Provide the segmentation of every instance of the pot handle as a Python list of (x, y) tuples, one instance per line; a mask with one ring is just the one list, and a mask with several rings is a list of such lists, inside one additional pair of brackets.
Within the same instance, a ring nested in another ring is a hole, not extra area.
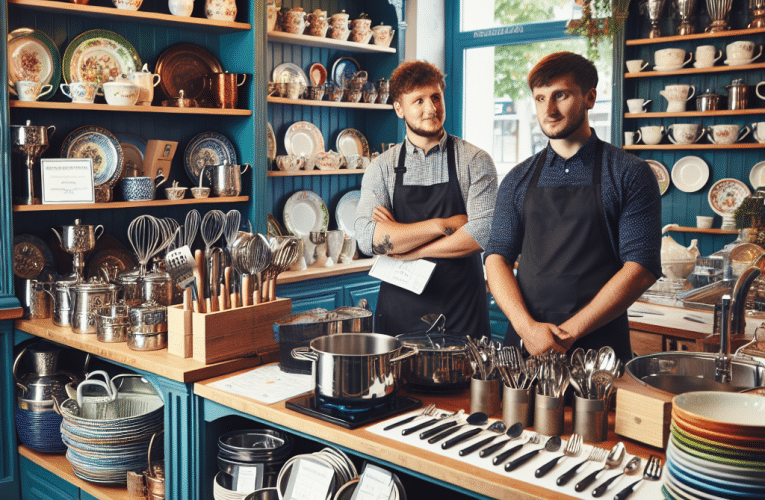
[(109, 400), (112, 401), (116, 399), (116, 394), (111, 393), (110, 389), (108, 384), (100, 380), (92, 379), (86, 379), (79, 384), (77, 388), (77, 402), (80, 407), (82, 407), (83, 396), (82, 393), (84, 387), (89, 386), (98, 386), (102, 387), (106, 390)]
[(27, 390), (23, 385), (21, 385), (17, 376), (17, 366), (20, 360), (26, 352), (28, 347), (24, 347), (17, 356), (14, 362), (12, 370), (13, 377), (16, 384), (23, 388), (24, 388), (24, 390), (28, 392), (28, 388)]
[(240, 174), (244, 174), (250, 167), (251, 165), (247, 163), (246, 163), (241, 166), (244, 167), (240, 170)]
[(110, 397), (112, 399), (116, 398), (117, 391), (113, 381), (111, 380), (109, 376), (105, 371), (101, 370), (95, 370), (95, 371), (88, 373), (85, 380), (95, 380), (90, 378), (95, 375), (100, 375), (104, 377), (105, 384), (108, 384), (107, 391), (107, 393)]
[(298, 347), (292, 349), (291, 354), (294, 359), (306, 361), (314, 362), (318, 360), (318, 355), (314, 352), (311, 351), (309, 347)]
[(415, 355), (419, 352), (417, 348), (415, 347), (409, 347), (410, 351), (407, 352), (396, 357), (389, 359), (389, 363), (393, 364), (394, 363), (399, 362), (414, 356)]
[[(236, 85), (239, 86), (243, 85), (245, 82), (247, 75), (248, 74), (242, 73), (244, 74), (237, 75), (242, 77), (241, 82), (237, 81)], [(237, 79), (238, 81), (238, 78)]]
[(149, 477), (155, 477), (154, 474), (151, 457), (154, 440), (156, 437), (162, 435), (164, 431), (160, 430), (159, 432), (152, 434), (149, 445), (148, 450), (148, 458), (147, 456), (148, 463), (148, 467), (147, 471)]
[[(100, 239), (104, 231), (104, 229), (103, 225), (99, 225), (94, 228), (94, 234), (96, 238), (96, 240)], [(100, 228), (100, 233), (99, 231)]]

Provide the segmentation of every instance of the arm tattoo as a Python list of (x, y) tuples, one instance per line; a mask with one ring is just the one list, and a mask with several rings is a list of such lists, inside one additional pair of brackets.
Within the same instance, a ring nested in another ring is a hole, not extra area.
[(374, 253), (380, 255), (384, 255), (393, 250), (393, 245), (390, 239), (390, 235), (384, 235), (383, 240), (380, 244), (373, 245), (373, 249)]
[(453, 228), (449, 227), (448, 227), (444, 229), (444, 234), (448, 236), (449, 235), (453, 234), (455, 232)]

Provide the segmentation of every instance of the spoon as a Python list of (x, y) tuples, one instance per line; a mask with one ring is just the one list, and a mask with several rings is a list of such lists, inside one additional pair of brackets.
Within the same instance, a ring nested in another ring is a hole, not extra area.
[(442, 443), (442, 449), (448, 449), (459, 443), (471, 438), (483, 432), (493, 432), (499, 435), (505, 432), (506, 426), (502, 420), (497, 420), (485, 429), (478, 427), (467, 431)]
[(617, 362), (616, 354), (613, 348), (609, 346), (604, 346), (599, 349), (597, 358), (596, 369), (605, 370), (611, 372), (613, 372)]
[(591, 385), (594, 387), (595, 391), (594, 397), (597, 399), (605, 399), (609, 392), (613, 383), (614, 378), (613, 374), (609, 371), (597, 369), (590, 374)]
[(455, 418), (449, 417), (446, 421), (438, 426), (423, 432), (419, 435), (420, 439), (424, 440), (444, 430), (457, 425), (460, 423), (460, 417), (464, 414), (464, 410), (460, 410), (452, 416)]
[(579, 492), (583, 491), (596, 480), (598, 474), (604, 471), (618, 467), (622, 462), (626, 451), (623, 442), (618, 442), (610, 451), (606, 459), (605, 466), (601, 469), (593, 472), (584, 478), (575, 485), (575, 491)]
[[(479, 456), (483, 458), (495, 452), (503, 447), (508, 443), (520, 437), (523, 432), (523, 426), (522, 422), (518, 422), (509, 427), (506, 433), (506, 435), (510, 438), (487, 447), (479, 452)], [(486, 439), (481, 445), (487, 444), (497, 436)]]
[(623, 475), (629, 475), (635, 472), (640, 468), (641, 462), (641, 458), (635, 455), (625, 466), (622, 473), (616, 475), (612, 477), (597, 487), (592, 491), (592, 497), (598, 497), (602, 496), (611, 484), (618, 478)]
[(492, 459), (492, 464), (496, 466), (503, 464), (507, 459), (515, 453), (519, 451), (524, 445), (529, 444), (534, 444), (538, 443), (540, 439), (539, 435), (535, 432), (531, 432), (528, 440), (524, 443), (517, 445), (502, 453), (498, 455)]
[(555, 452), (559, 450), (561, 446), (561, 438), (558, 436), (551, 436), (546, 442), (544, 447), (532, 451), (509, 462), (505, 466), (505, 471), (512, 471), (521, 465), (525, 463), (535, 456), (541, 451), (543, 450), (551, 452)]
[(477, 426), (486, 424), (488, 421), (488, 415), (482, 412), (477, 412), (470, 415), (466, 418), (465, 422), (459, 425), (451, 426), (439, 433), (434, 435), (428, 439), (428, 444), (433, 444), (453, 434), (462, 428), (468, 425), (472, 425)]

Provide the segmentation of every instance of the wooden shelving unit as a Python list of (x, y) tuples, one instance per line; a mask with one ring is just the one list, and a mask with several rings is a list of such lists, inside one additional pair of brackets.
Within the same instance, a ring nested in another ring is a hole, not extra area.
[(753, 29), (731, 30), (713, 33), (707, 33), (705, 32), (687, 35), (681, 35), (652, 38), (636, 39), (626, 40), (626, 46), (631, 46), (655, 44), (660, 44), (670, 42), (679, 42), (691, 40), (727, 38), (751, 35), (761, 33), (765, 33), (765, 28), (757, 28)]
[(164, 106), (118, 106), (101, 103), (95, 103), (91, 104), (83, 103), (39, 101), (25, 101), (11, 100), (8, 105), (12, 108), (22, 108), (33, 109), (97, 111), (143, 113), (154, 113), (194, 115), (251, 116), (253, 111), (245, 109), (234, 109), (191, 107), (184, 107), (184, 108)]
[(308, 171), (302, 170), (294, 172), (278, 171), (271, 171), (267, 172), (267, 177), (290, 177), (311, 176), (334, 175), (358, 175), (362, 174), (367, 170), (363, 169), (342, 169), (338, 170), (314, 170)]
[(313, 47), (328, 48), (357, 52), (382, 53), (387, 53), (391, 54), (396, 53), (396, 49), (391, 47), (384, 47), (373, 44), (374, 43), (365, 44), (349, 41), (341, 41), (330, 38), (305, 35), (299, 35), (282, 32), (269, 32), (267, 38), (269, 42), (273, 42), (290, 44)]
[(749, 108), (751, 109), (733, 110), (697, 111), (690, 111), (670, 113), (666, 112), (625, 113), (624, 118), (634, 119), (649, 118), (702, 118), (707, 117), (730, 116), (752, 115), (765, 114), (765, 108)]
[(137, 208), (180, 205), (233, 203), (249, 201), (249, 196), (239, 196), (237, 197), (212, 197), (196, 199), (197, 198), (187, 198), (180, 200), (158, 200), (146, 201), (124, 202), (114, 201), (105, 203), (83, 204), (60, 204), (38, 205), (13, 205), (13, 212), (38, 212), (68, 210), (91, 210), (106, 209)]
[(358, 103), (350, 102), (342, 102), (322, 100), (300, 99), (293, 99), (271, 96), (267, 98), (269, 103), (288, 104), (294, 105), (313, 106), (344, 108), (364, 109), (373, 110), (392, 110), (393, 108), (392, 104), (383, 104), (359, 102)]
[(679, 144), (635, 145), (623, 146), (623, 150), (706, 150), (720, 150), (743, 149), (760, 149), (765, 148), (765, 144), (755, 143), (739, 143), (727, 145), (710, 144), (712, 143), (702, 144), (697, 143), (695, 144)]
[(638, 73), (625, 73), (625, 79), (629, 79), (655, 77), (667, 76), (705, 74), (735, 71), (765, 69), (765, 63), (755, 63), (751, 64), (734, 66), (715, 66), (708, 68), (685, 68), (672, 71), (646, 71)]
[(732, 235), (739, 234), (737, 230), (710, 229), (704, 229), (693, 227), (685, 227), (678, 226), (674, 227), (671, 227), (667, 230), (674, 232), (693, 233), (710, 234), (717, 235)]

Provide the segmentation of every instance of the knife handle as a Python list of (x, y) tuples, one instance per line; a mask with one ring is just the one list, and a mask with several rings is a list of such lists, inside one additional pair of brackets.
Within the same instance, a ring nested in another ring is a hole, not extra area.
[(491, 445), (484, 449), (479, 452), (479, 456), (482, 458), (486, 457), (497, 451), (506, 445), (512, 440), (506, 439)]
[(428, 444), (433, 444), (453, 434), (459, 430), (460, 426), (454, 426), (449, 428), (434, 436), (428, 439)]
[(435, 435), (444, 430), (457, 425), (457, 421), (449, 421), (451, 422), (446, 422), (429, 430), (421, 432), (419, 436), (421, 440), (427, 439)]
[(633, 493), (635, 487), (642, 479), (636, 481), (616, 494), (614, 497), (614, 500), (624, 500)]
[(482, 440), (459, 451), (459, 456), (466, 456), (472, 453), (485, 446), (494, 440), (498, 436), (491, 436)]
[(477, 427), (461, 434), (442, 443), (442, 449), (448, 449), (454, 446), (459, 443), (464, 441), (480, 433), (483, 429)]
[(583, 461), (576, 465), (560, 476), (556, 480), (556, 484), (559, 486), (563, 486), (569, 482), (577, 473), (579, 469), (586, 461)]
[(592, 496), (597, 498), (603, 495), (607, 489), (615, 480), (619, 478), (623, 474), (619, 474), (612, 477), (607, 480), (601, 484), (592, 491)]
[(542, 450), (536, 449), (509, 462), (505, 466), (505, 471), (512, 471), (521, 465), (522, 465), (538, 454)]
[(575, 491), (580, 492), (584, 490), (593, 483), (600, 472), (605, 469), (601, 469), (593, 472), (584, 478), (575, 485)]
[(402, 430), (402, 435), (406, 436), (407, 435), (412, 434), (420, 430), (430, 426), (434, 424), (440, 420), (437, 418), (433, 418), (431, 419), (416, 425)]
[(493, 458), (492, 463), (496, 466), (500, 465), (505, 462), (508, 458), (521, 449), (521, 448), (525, 443), (515, 446)]
[(535, 477), (540, 478), (547, 474), (551, 469), (555, 467), (560, 459), (566, 455), (560, 455), (554, 458), (545, 464), (539, 467), (535, 472)]
[(395, 422), (383, 428), (384, 431), (386, 431), (413, 421), (416, 417), (418, 415), (415, 415), (408, 417), (397, 422)]

